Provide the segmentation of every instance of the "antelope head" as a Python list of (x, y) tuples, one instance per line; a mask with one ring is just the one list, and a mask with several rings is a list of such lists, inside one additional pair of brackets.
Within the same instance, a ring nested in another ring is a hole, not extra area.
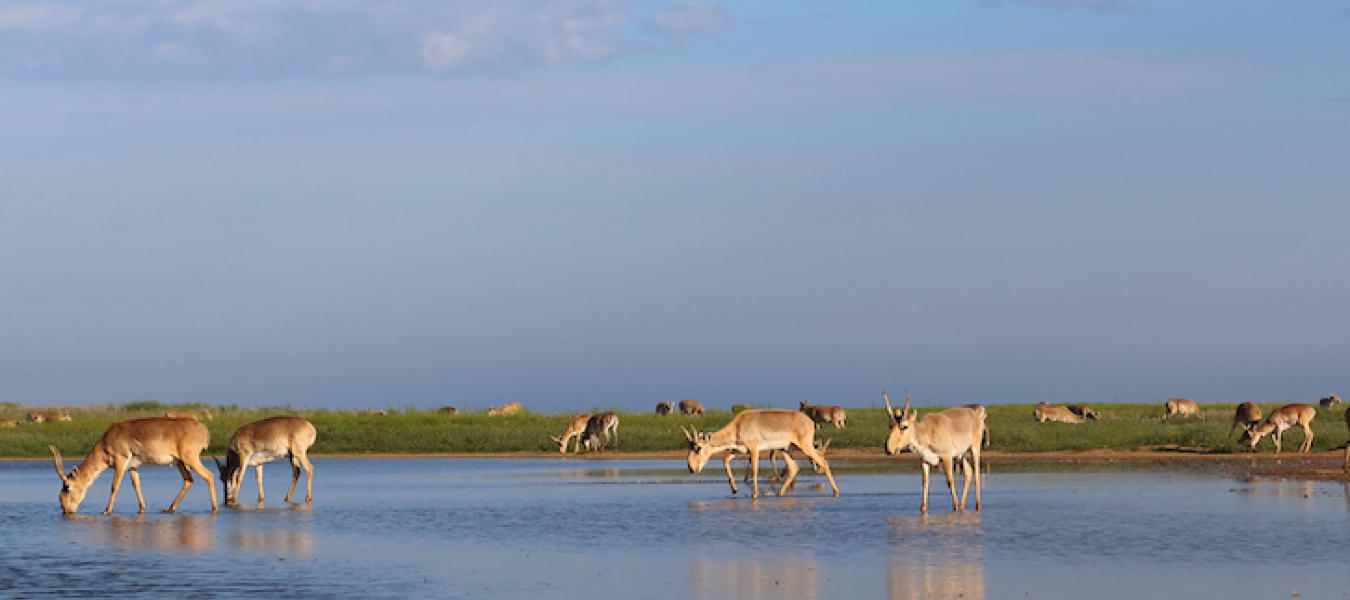
[(220, 480), (225, 488), (225, 504), (235, 504), (238, 491), (240, 486), (240, 482), (236, 480), (235, 474), (239, 467), (237, 463), (237, 455), (233, 453), (229, 453), (224, 464), (217, 457), (212, 456), (220, 475)]
[(558, 444), (560, 453), (566, 453), (566, 446), (564, 441), (562, 437), (558, 436), (550, 436), (550, 438), (554, 443)]
[(73, 467), (68, 474), (65, 470), (61, 455), (55, 446), (49, 446), (53, 459), (55, 469), (62, 482), (63, 486), (59, 495), (59, 500), (63, 513), (68, 514), (76, 513), (87, 492), (89, 482), (83, 482), (77, 477), (80, 466)]
[(892, 408), (887, 394), (883, 392), (884, 405), (890, 421), (889, 432), (885, 444), (885, 450), (887, 454), (892, 455), (898, 454), (902, 449), (908, 446), (914, 437), (914, 426), (917, 420), (917, 412), (910, 412), (910, 394), (906, 391), (906, 400), (904, 408), (899, 416)]
[(681, 428), (689, 444), (688, 467), (691, 473), (700, 473), (712, 455), (712, 448), (707, 442), (707, 434), (698, 432), (695, 427)]
[(1269, 422), (1262, 422), (1262, 423), (1243, 427), (1245, 430), (1239, 439), (1239, 443), (1247, 446), (1249, 450), (1255, 451), (1260, 439), (1266, 435), (1273, 433), (1275, 425)]

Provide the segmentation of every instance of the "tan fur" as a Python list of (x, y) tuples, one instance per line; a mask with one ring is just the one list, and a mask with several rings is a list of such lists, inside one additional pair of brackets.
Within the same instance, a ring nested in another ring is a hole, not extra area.
[(61, 411), (33, 411), (28, 414), (27, 419), (31, 422), (37, 424), (48, 422), (71, 422), (73, 419), (69, 412), (63, 410)]
[(316, 428), (306, 419), (295, 416), (274, 416), (243, 425), (236, 430), (231, 439), (225, 464), (215, 460), (225, 488), (226, 504), (235, 504), (246, 470), (251, 466), (255, 468), (258, 487), (258, 503), (264, 502), (262, 464), (286, 456), (292, 467), (292, 483), (283, 501), (289, 502), (293, 496), (302, 466), (306, 473), (306, 502), (312, 502), (313, 464), (307, 459), (307, 452), (317, 439)]
[(589, 450), (603, 449), (609, 442), (612, 437), (616, 447), (618, 443), (617, 431), (619, 424), (618, 416), (612, 412), (604, 412), (590, 416), (586, 424), (584, 431), (579, 439), (582, 444)]
[[(898, 414), (891, 408), (888, 396), (883, 393), (883, 398), (891, 423), (885, 446), (886, 452), (891, 455), (907, 450), (919, 454), (921, 461), (922, 483), (921, 512), (926, 512), (931, 466), (942, 464), (952, 498), (954, 511), (963, 511), (973, 475), (976, 489), (975, 510), (981, 510), (981, 443), (984, 436), (985, 414), (983, 408), (956, 407), (929, 414), (919, 419), (916, 412), (910, 410), (908, 393), (903, 411)], [(964, 478), (964, 486), (959, 500), (954, 489), (953, 462), (960, 459)], [(966, 454), (972, 454), (975, 470), (967, 459)]]
[(524, 410), (520, 402), (509, 402), (498, 406), (489, 408), (488, 413), (489, 416), (502, 416), (518, 414)]
[(1316, 418), (1316, 410), (1313, 405), (1301, 403), (1291, 403), (1271, 412), (1261, 424), (1252, 427), (1245, 432), (1241, 441), (1245, 442), (1250, 450), (1255, 451), (1259, 440), (1264, 436), (1273, 434), (1276, 455), (1281, 452), (1282, 435), (1284, 431), (1295, 426), (1299, 427), (1304, 431), (1305, 437), (1299, 451), (1304, 453), (1309, 452), (1314, 438), (1314, 434), (1310, 424)]
[(800, 400), (800, 410), (813, 420), (817, 425), (825, 423), (833, 424), (837, 429), (841, 429), (845, 428), (846, 420), (846, 414), (845, 409), (839, 406), (821, 405), (810, 405), (807, 400)]
[(704, 407), (699, 401), (691, 399), (684, 399), (679, 402), (678, 405), (681, 414), (687, 416), (700, 416), (704, 414)]
[(383, 409), (364, 409), (356, 411), (357, 415), (370, 416), (387, 416), (387, 411)]
[(457, 408), (453, 406), (444, 406), (435, 411), (440, 414), (455, 415), (458, 413)]
[(1232, 426), (1227, 439), (1231, 439), (1233, 433), (1238, 427), (1242, 427), (1244, 432), (1259, 424), (1263, 416), (1260, 407), (1256, 404), (1252, 402), (1243, 402), (1237, 406), (1234, 417)]
[(63, 483), (60, 501), (64, 513), (76, 512), (89, 487), (102, 471), (110, 467), (114, 469), (111, 492), (104, 514), (111, 512), (123, 475), (129, 470), (141, 513), (145, 508), (139, 480), (138, 467), (144, 464), (176, 464), (184, 480), (183, 486), (166, 512), (174, 512), (193, 482), (190, 472), (195, 472), (204, 479), (209, 490), (213, 512), (217, 509), (214, 478), (201, 462), (200, 453), (210, 444), (210, 434), (205, 426), (192, 419), (156, 417), (123, 421), (111, 425), (89, 451), (82, 464), (65, 473), (61, 455), (55, 446), (50, 446), (55, 467)]
[(1172, 416), (1180, 416), (1184, 417), (1197, 416), (1201, 416), (1201, 412), (1199, 406), (1195, 401), (1185, 398), (1170, 398), (1165, 403), (1165, 412), (1163, 419), (1165, 420)]
[(749, 410), (753, 408), (751, 405), (743, 403), (736, 403), (731, 406), (730, 410), (733, 414), (741, 412), (745, 410)]
[[(712, 455), (727, 452), (748, 454), (751, 462), (752, 485), (752, 498), (758, 498), (759, 457), (760, 451), (785, 450), (795, 445), (825, 473), (834, 495), (838, 497), (839, 491), (827, 462), (814, 445), (815, 424), (806, 416), (798, 411), (784, 410), (748, 410), (735, 415), (727, 425), (715, 432), (703, 434), (692, 428), (684, 431), (690, 450), (687, 461), (691, 473), (700, 473)], [(795, 479), (797, 470), (795, 462), (787, 461), (789, 472), (778, 492), (781, 497)], [(737, 490), (729, 461), (723, 460), (727, 476), (734, 494)]]
[(0, 419), (0, 428), (13, 428), (18, 427), (19, 423), (18, 421), (11, 419)]
[(570, 420), (561, 436), (550, 436), (550, 439), (559, 446), (559, 452), (565, 454), (567, 450), (568, 445), (574, 437), (577, 441), (574, 451), (579, 453), (581, 448), (581, 435), (585, 430), (588, 422), (591, 417), (591, 413), (587, 412), (583, 412), (576, 415)]
[(1040, 402), (1035, 407), (1033, 411), (1033, 416), (1039, 423), (1056, 422), (1075, 424), (1079, 424), (1085, 422), (1085, 417), (1064, 406), (1051, 405), (1046, 402)]
[(213, 415), (207, 410), (204, 409), (200, 411), (167, 411), (164, 416), (171, 418), (189, 418), (200, 421), (203, 420), (210, 421), (214, 419)]

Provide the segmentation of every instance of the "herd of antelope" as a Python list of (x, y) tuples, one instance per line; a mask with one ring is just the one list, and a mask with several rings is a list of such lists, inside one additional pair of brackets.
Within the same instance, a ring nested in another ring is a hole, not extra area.
[[(174, 512), (193, 483), (194, 473), (207, 483), (213, 512), (218, 508), (214, 477), (200, 459), (210, 442), (210, 433), (201, 421), (214, 419), (208, 410), (188, 412), (171, 411), (160, 417), (132, 419), (112, 424), (88, 452), (83, 462), (66, 472), (59, 449), (49, 445), (54, 466), (63, 484), (58, 500), (64, 513), (76, 513), (89, 487), (105, 469), (113, 469), (112, 488), (103, 514), (111, 513), (123, 476), (129, 472), (140, 513), (145, 511), (138, 470), (141, 465), (175, 465), (183, 479), (182, 487), (165, 512)], [(830, 442), (815, 439), (822, 424), (844, 430), (847, 417), (844, 407), (813, 405), (803, 399), (798, 410), (760, 409), (735, 404), (731, 421), (716, 431), (702, 432), (692, 425), (681, 428), (688, 446), (687, 465), (691, 473), (700, 473), (711, 458), (720, 454), (732, 493), (739, 493), (731, 463), (737, 458), (747, 458), (751, 498), (759, 498), (760, 456), (765, 451), (770, 461), (770, 478), (780, 480), (776, 495), (786, 494), (800, 471), (789, 451), (796, 449), (826, 478), (834, 497), (840, 493), (825, 455)], [(985, 407), (975, 404), (938, 410), (919, 417), (907, 392), (903, 408), (895, 411), (884, 391), (882, 397), (890, 427), (882, 446), (888, 456), (910, 451), (920, 459), (922, 493), (920, 511), (927, 511), (931, 468), (942, 466), (955, 512), (965, 510), (972, 481), (975, 488), (974, 510), (980, 510), (982, 501), (981, 448), (989, 444)], [(312, 502), (313, 466), (306, 455), (318, 436), (315, 427), (301, 416), (274, 416), (243, 425), (231, 437), (224, 462), (213, 457), (228, 505), (235, 505), (247, 469), (254, 466), (260, 504), (264, 500), (262, 464), (284, 457), (292, 464), (292, 481), (284, 501), (291, 502), (302, 469), (306, 473), (305, 502)], [(1239, 442), (1254, 452), (1261, 438), (1271, 436), (1277, 454), (1281, 452), (1283, 432), (1298, 426), (1304, 434), (1299, 452), (1310, 452), (1314, 436), (1311, 424), (1318, 412), (1314, 404), (1289, 403), (1263, 416), (1257, 404), (1245, 401), (1237, 406), (1227, 438), (1241, 427)], [(561, 436), (550, 436), (560, 452), (603, 449), (611, 443), (617, 448), (619, 419), (615, 412), (579, 413), (568, 422)], [(1097, 412), (1084, 405), (1055, 406), (1041, 401), (1032, 412), (1037, 422), (1081, 423), (1102, 418)], [(1161, 419), (1202, 417), (1199, 404), (1183, 397), (1166, 400)], [(678, 403), (662, 402), (656, 406), (656, 415), (702, 416), (705, 407), (699, 401), (687, 399)], [(68, 412), (32, 412), (27, 417), (33, 423), (73, 420)], [(517, 401), (488, 409), (489, 416), (517, 414), (524, 409)], [(1331, 395), (1319, 402), (1327, 410), (1341, 404), (1339, 396)], [(959, 497), (955, 485), (955, 468), (959, 462), (964, 481)], [(1350, 473), (1350, 447), (1348, 443), (1342, 468)], [(779, 474), (775, 460), (782, 459), (785, 470)], [(456, 414), (455, 409), (447, 406), (437, 412)], [(1350, 410), (1345, 411), (1346, 426), (1350, 429)], [(16, 421), (6, 420), (0, 426), (16, 426)]]

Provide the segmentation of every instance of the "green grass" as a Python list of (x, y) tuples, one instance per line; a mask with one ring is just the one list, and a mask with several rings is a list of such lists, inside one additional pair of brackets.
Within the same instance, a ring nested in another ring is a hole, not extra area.
[[(235, 427), (251, 421), (276, 414), (297, 414), (308, 418), (319, 431), (313, 453), (481, 453), (557, 450), (548, 436), (559, 434), (572, 414), (526, 414), (492, 418), (483, 413), (449, 415), (411, 409), (391, 410), (386, 416), (364, 415), (342, 410), (211, 406), (215, 419), (205, 423), (212, 432), (211, 453), (222, 454)], [(1134, 450), (1161, 447), (1181, 447), (1214, 451), (1237, 451), (1236, 444), (1226, 440), (1234, 404), (1202, 404), (1203, 418), (1161, 420), (1162, 408), (1158, 405), (1103, 404), (1094, 406), (1103, 419), (1077, 425), (1034, 422), (1031, 405), (994, 405), (987, 408), (992, 450), (1008, 452), (1076, 451), (1097, 449)], [(47, 446), (54, 443), (68, 456), (83, 454), (112, 422), (131, 418), (162, 415), (164, 411), (208, 408), (201, 405), (165, 405), (149, 400), (118, 406), (70, 407), (74, 422), (30, 424), (0, 429), (0, 457), (47, 457)], [(679, 427), (690, 424), (712, 431), (732, 418), (728, 411), (710, 410), (703, 417), (692, 419), (676, 415), (661, 417), (645, 412), (620, 412), (619, 451), (679, 450), (685, 446)], [(848, 408), (848, 429), (821, 428), (819, 438), (833, 438), (832, 448), (880, 448), (888, 427), (884, 411), (878, 408)], [(1320, 411), (1313, 424), (1316, 435), (1314, 450), (1328, 450), (1346, 444), (1347, 433), (1342, 410)], [(31, 407), (0, 403), (0, 417), (22, 421)], [(1303, 432), (1292, 430), (1285, 434), (1285, 450), (1298, 449)], [(1263, 439), (1261, 449), (1269, 453), (1272, 443)], [(1280, 405), (1274, 403), (1261, 406), (1266, 413)]]

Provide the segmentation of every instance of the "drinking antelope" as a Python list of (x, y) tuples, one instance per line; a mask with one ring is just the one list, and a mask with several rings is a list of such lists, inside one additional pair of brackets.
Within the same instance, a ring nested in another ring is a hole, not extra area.
[(704, 407), (699, 401), (691, 399), (684, 399), (679, 402), (678, 406), (682, 415), (689, 416), (700, 416), (704, 414)]
[(1337, 394), (1332, 394), (1327, 397), (1321, 399), (1319, 403), (1322, 408), (1331, 408), (1341, 403), (1341, 399)]
[(658, 402), (655, 409), (655, 414), (659, 416), (666, 416), (673, 412), (674, 407), (671, 402), (664, 401), (662, 402)]
[(218, 509), (213, 475), (201, 462), (200, 454), (210, 443), (210, 433), (204, 425), (192, 419), (153, 417), (123, 421), (111, 425), (89, 451), (83, 462), (66, 473), (61, 455), (55, 446), (49, 446), (56, 471), (63, 484), (59, 499), (63, 512), (69, 515), (76, 512), (89, 487), (103, 471), (112, 466), (114, 470), (111, 492), (104, 514), (111, 513), (123, 474), (129, 471), (141, 514), (145, 509), (138, 471), (142, 464), (175, 464), (183, 478), (183, 485), (166, 512), (174, 512), (193, 482), (191, 473), (196, 473), (203, 478), (210, 493), (212, 512)]
[(1042, 401), (1037, 404), (1033, 411), (1033, 416), (1039, 423), (1056, 422), (1075, 424), (1079, 424), (1085, 422), (1085, 417), (1081, 414), (1075, 412), (1068, 407), (1052, 405), (1047, 402)]
[(489, 408), (488, 413), (489, 416), (502, 416), (518, 414), (523, 410), (521, 403), (517, 402), (509, 402), (501, 405)]
[(1259, 424), (1262, 418), (1262, 413), (1260, 408), (1256, 403), (1250, 402), (1243, 402), (1237, 406), (1234, 417), (1232, 426), (1226, 439), (1231, 439), (1234, 431), (1240, 426), (1246, 431)]
[(596, 450), (597, 444), (601, 450), (606, 446), (612, 437), (616, 447), (618, 443), (617, 432), (619, 420), (616, 414), (612, 412), (604, 412), (590, 416), (586, 424), (584, 431), (581, 435), (580, 439), (588, 451)]
[(809, 404), (808, 400), (804, 399), (800, 401), (800, 411), (804, 413), (814, 421), (818, 425), (825, 423), (831, 423), (838, 429), (845, 429), (846, 415), (845, 410), (839, 406), (818, 405), (814, 406)]
[(1163, 419), (1165, 420), (1172, 416), (1176, 415), (1184, 417), (1197, 416), (1201, 416), (1201, 412), (1198, 405), (1195, 401), (1185, 398), (1169, 398), (1165, 403), (1165, 412)]
[(550, 436), (551, 440), (559, 445), (559, 452), (565, 454), (569, 443), (573, 438), (577, 439), (574, 452), (579, 452), (581, 448), (581, 435), (586, 429), (587, 423), (591, 417), (589, 412), (575, 415), (568, 423), (562, 435), (563, 436)]
[[(890, 429), (885, 444), (887, 454), (894, 455), (905, 450), (913, 451), (921, 457), (922, 487), (921, 512), (926, 512), (931, 467), (941, 461), (952, 498), (954, 511), (964, 510), (966, 500), (972, 477), (971, 463), (966, 458), (967, 452), (973, 456), (976, 493), (975, 509), (980, 511), (982, 479), (980, 474), (981, 446), (985, 426), (983, 411), (965, 407), (950, 408), (918, 418), (917, 412), (910, 411), (910, 398), (907, 392), (905, 407), (898, 417), (890, 405), (888, 395), (883, 392), (883, 399), (890, 422)], [(958, 457), (961, 461), (964, 485), (959, 501), (954, 488), (953, 461)]]
[(1263, 422), (1248, 429), (1240, 440), (1246, 443), (1251, 451), (1255, 451), (1259, 440), (1266, 435), (1273, 434), (1276, 455), (1280, 453), (1283, 432), (1291, 427), (1300, 426), (1306, 436), (1298, 452), (1309, 452), (1314, 438), (1314, 434), (1310, 424), (1316, 416), (1316, 410), (1311, 404), (1297, 403), (1291, 403), (1271, 412)]
[(288, 457), (292, 467), (292, 483), (283, 501), (290, 502), (303, 467), (306, 473), (306, 503), (312, 501), (313, 464), (307, 458), (308, 450), (316, 440), (317, 434), (315, 427), (305, 419), (297, 416), (275, 416), (246, 424), (238, 428), (231, 439), (225, 464), (214, 458), (225, 488), (225, 500), (227, 504), (235, 504), (245, 473), (250, 466), (255, 468), (259, 504), (264, 501), (262, 464), (283, 457)]
[[(815, 424), (799, 411), (783, 410), (747, 410), (735, 415), (727, 425), (712, 433), (698, 432), (696, 428), (682, 429), (689, 444), (688, 466), (691, 473), (700, 473), (713, 454), (725, 452), (744, 453), (749, 455), (752, 479), (752, 498), (758, 498), (759, 456), (761, 451), (785, 450), (794, 445), (825, 473), (835, 497), (840, 494), (828, 464), (814, 446)], [(778, 496), (784, 494), (797, 475), (797, 467), (794, 461), (785, 461), (789, 471), (778, 491)], [(729, 461), (723, 461), (734, 491), (734, 480)]]

